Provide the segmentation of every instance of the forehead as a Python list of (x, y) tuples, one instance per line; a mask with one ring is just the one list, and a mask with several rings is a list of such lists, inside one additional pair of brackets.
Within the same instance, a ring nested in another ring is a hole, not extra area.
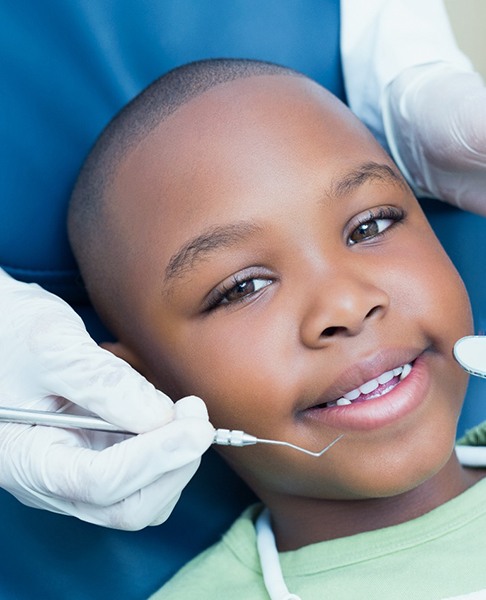
[[(205, 173), (220, 178), (226, 174), (240, 180), (245, 168), (270, 163), (273, 169), (283, 165), (287, 159), (295, 169), (299, 163), (308, 160), (316, 153), (332, 155), (336, 160), (329, 164), (329, 170), (344, 160), (350, 149), (350, 144), (362, 162), (365, 153), (380, 152), (379, 147), (370, 134), (340, 101), (308, 78), (296, 76), (275, 75), (244, 78), (218, 85), (187, 102), (158, 126), (127, 155), (118, 169), (115, 179), (115, 193), (118, 198), (121, 190), (138, 189), (145, 183), (155, 182), (167, 188), (179, 179), (187, 181)], [(262, 164), (262, 153), (267, 158)]]
[(314, 194), (317, 188), (327, 189), (334, 178), (365, 161), (390, 162), (382, 150), (362, 124), (334, 97), (312, 81), (298, 76), (273, 75), (250, 77), (218, 85), (186, 103), (155, 129), (126, 157), (118, 170), (111, 193), (116, 198), (117, 220), (133, 231), (143, 226), (145, 239), (164, 233), (166, 247), (182, 242), (201, 228), (249, 217), (271, 205), (271, 198), (300, 198), (307, 193)]

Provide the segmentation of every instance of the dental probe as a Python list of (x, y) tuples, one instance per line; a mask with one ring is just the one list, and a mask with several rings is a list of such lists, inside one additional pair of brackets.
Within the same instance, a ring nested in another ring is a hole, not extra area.
[(226, 445), (236, 447), (241, 447), (260, 443), (285, 446), (299, 451), (314, 457), (320, 457), (326, 452), (337, 442), (342, 438), (344, 434), (340, 435), (319, 452), (314, 452), (288, 442), (258, 438), (239, 430), (216, 429), (213, 443), (220, 445)]
[[(129, 435), (135, 435), (134, 433), (122, 429), (96, 416), (74, 415), (74, 414), (14, 408), (0, 407), (0, 423), (4, 422), (31, 425), (50, 426), (64, 428), (84, 429)], [(214, 433), (213, 444), (236, 447), (240, 447), (262, 443), (285, 446), (297, 450), (314, 457), (320, 457), (338, 441), (342, 438), (344, 434), (339, 436), (319, 452), (314, 452), (288, 442), (275, 440), (261, 439), (239, 430), (215, 429)]]

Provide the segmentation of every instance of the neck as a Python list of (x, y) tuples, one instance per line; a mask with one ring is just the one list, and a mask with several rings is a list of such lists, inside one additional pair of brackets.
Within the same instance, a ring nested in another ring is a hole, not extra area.
[(313, 543), (335, 539), (399, 524), (416, 518), (434, 509), (455, 497), (470, 487), (484, 475), (484, 471), (474, 471), (462, 468), (454, 455), (438, 474), (414, 489), (393, 497), (352, 500), (327, 500), (284, 496), (263, 499), (271, 511), (273, 528), (279, 552), (294, 550)]

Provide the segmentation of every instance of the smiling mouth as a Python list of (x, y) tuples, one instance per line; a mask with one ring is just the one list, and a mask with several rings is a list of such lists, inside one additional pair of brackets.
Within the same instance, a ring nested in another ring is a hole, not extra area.
[(409, 375), (413, 367), (413, 363), (407, 363), (388, 371), (384, 372), (376, 378), (370, 380), (359, 386), (359, 387), (348, 392), (341, 397), (333, 401), (319, 404), (313, 407), (315, 409), (329, 408), (339, 406), (347, 406), (356, 403), (364, 402), (387, 394)]

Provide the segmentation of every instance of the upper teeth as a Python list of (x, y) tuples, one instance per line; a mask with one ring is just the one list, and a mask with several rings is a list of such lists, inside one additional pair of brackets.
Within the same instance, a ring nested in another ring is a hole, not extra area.
[[(412, 368), (411, 364), (408, 363), (389, 371), (385, 372), (376, 378), (369, 381), (363, 384), (357, 388), (347, 393), (336, 401), (328, 403), (328, 406), (333, 406), (335, 405), (342, 406), (351, 404), (353, 400), (356, 400), (361, 394), (369, 394), (378, 388), (379, 386), (387, 383), (397, 376), (400, 376), (400, 381), (406, 378), (410, 373)], [(376, 394), (376, 396), (382, 395), (394, 388), (396, 384), (385, 389), (380, 393)]]

